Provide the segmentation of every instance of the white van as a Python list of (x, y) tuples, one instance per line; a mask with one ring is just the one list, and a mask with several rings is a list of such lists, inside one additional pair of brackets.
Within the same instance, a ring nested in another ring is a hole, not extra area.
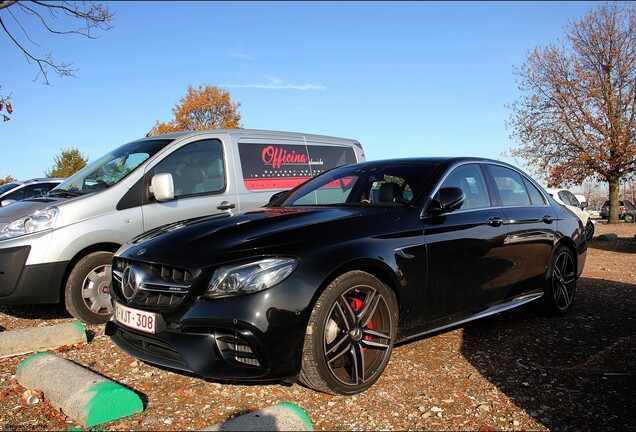
[(265, 205), (275, 192), (291, 188), (308, 178), (333, 167), (366, 160), (361, 145), (355, 140), (297, 133), (233, 129), (214, 129), (205, 131), (173, 133), (148, 137), (125, 144), (93, 162), (66, 180), (43, 197), (24, 200), (0, 209), (0, 304), (31, 304), (64, 302), (67, 309), (73, 316), (85, 322), (98, 323), (107, 321), (112, 312), (109, 290), (111, 261), (113, 253), (128, 240), (138, 234), (161, 225), (218, 212), (236, 213)]

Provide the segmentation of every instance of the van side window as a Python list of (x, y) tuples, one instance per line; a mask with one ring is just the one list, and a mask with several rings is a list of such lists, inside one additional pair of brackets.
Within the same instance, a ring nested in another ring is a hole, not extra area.
[(455, 169), (445, 180), (441, 187), (457, 187), (463, 190), (466, 196), (465, 200), (461, 207), (462, 210), (478, 208), (482, 208), (490, 206), (490, 198), (484, 177), (479, 164), (466, 164)]
[(155, 167), (155, 174), (168, 173), (172, 174), (175, 191), (175, 197), (207, 193), (216, 193), (223, 192), (226, 186), (225, 177), (225, 165), (223, 156), (222, 143), (218, 140), (213, 139), (194, 142), (178, 149), (168, 156)]
[(520, 174), (512, 170), (505, 167), (493, 165), (488, 165), (495, 181), (495, 184), (498, 190), (502, 205), (507, 206), (520, 206), (531, 205), (530, 197)]

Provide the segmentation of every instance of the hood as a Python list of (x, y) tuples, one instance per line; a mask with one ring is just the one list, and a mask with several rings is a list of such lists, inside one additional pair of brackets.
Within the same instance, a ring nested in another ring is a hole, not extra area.
[(62, 198), (46, 196), (45, 197), (33, 198), (15, 202), (8, 206), (0, 207), (0, 224), (5, 225), (28, 215), (36, 211), (66, 200), (68, 198)]
[(196, 257), (204, 257), (209, 266), (211, 255), (245, 251), (250, 250), (252, 254), (268, 253), (267, 249), (300, 242), (310, 244), (314, 241), (336, 236), (343, 238), (347, 237), (347, 233), (364, 229), (366, 233), (374, 227), (396, 220), (400, 217), (403, 208), (361, 207), (328, 207), (270, 208), (251, 211), (234, 216), (218, 215), (180, 222), (155, 229), (135, 238), (118, 253), (120, 255), (152, 262), (165, 262), (167, 258), (176, 265), (175, 260), (183, 261), (184, 267), (195, 265)]

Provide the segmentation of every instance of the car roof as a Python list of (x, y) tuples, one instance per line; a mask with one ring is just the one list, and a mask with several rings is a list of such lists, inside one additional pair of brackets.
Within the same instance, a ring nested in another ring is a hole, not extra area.
[(203, 130), (172, 132), (163, 134), (153, 135), (148, 135), (142, 139), (175, 139), (188, 136), (193, 136), (211, 134), (244, 135), (250, 135), (251, 138), (258, 138), (259, 136), (264, 138), (273, 137), (284, 137), (295, 138), (302, 136), (310, 140), (320, 140), (322, 139), (337, 140), (354, 144), (359, 147), (361, 147), (360, 143), (356, 140), (347, 138), (298, 132), (282, 131), (255, 129), (229, 128), (215, 128)]
[(34, 178), (24, 181), (23, 184), (43, 183), (48, 182), (56, 183), (58, 182), (60, 183), (65, 180), (65, 178), (53, 177), (51, 178)]

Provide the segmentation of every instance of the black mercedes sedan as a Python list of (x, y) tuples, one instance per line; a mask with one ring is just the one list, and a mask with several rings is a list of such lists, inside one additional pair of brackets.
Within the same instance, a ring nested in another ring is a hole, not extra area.
[(287, 192), (275, 196), (267, 207), (233, 216), (219, 214), (167, 225), (136, 237), (114, 255), (111, 290), (115, 311), (105, 330), (120, 349), (146, 362), (224, 381), (276, 381), (292, 383), (298, 380), (316, 390), (336, 394), (354, 394), (365, 390), (379, 379), (389, 360), (394, 344), (535, 301), (540, 310), (551, 315), (563, 315), (571, 309), (586, 256), (585, 232), (578, 218), (558, 204), (530, 177), (506, 163), (478, 158), (425, 158), (372, 161), (335, 168)]

